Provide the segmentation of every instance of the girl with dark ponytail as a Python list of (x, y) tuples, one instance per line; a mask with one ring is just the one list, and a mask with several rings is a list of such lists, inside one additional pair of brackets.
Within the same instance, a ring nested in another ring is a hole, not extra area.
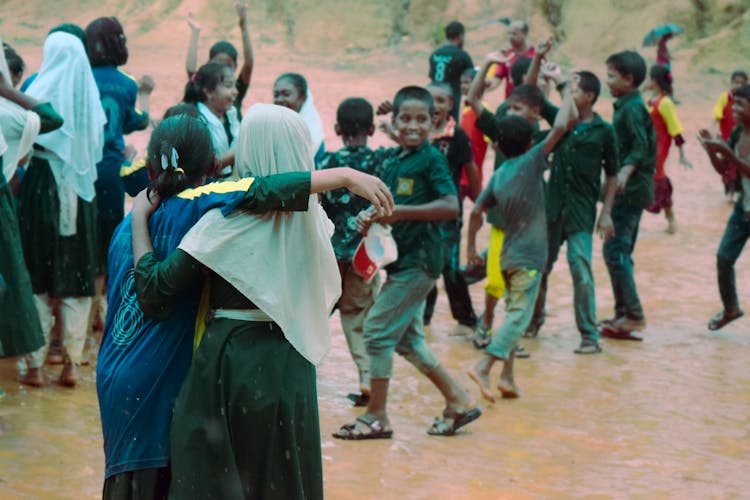
[(211, 140), (215, 154), (220, 158), (220, 171), (216, 173), (217, 177), (225, 178), (231, 175), (232, 171), (234, 143), (239, 130), (239, 117), (234, 102), (237, 96), (237, 90), (235, 86), (235, 77), (231, 69), (226, 65), (215, 62), (211, 62), (202, 66), (191, 78), (186, 85), (183, 102), (196, 105), (211, 134)]
[(672, 194), (673, 188), (670, 180), (665, 174), (665, 164), (673, 138), (679, 150), (680, 156), (680, 163), (687, 169), (692, 168), (692, 165), (685, 156), (684, 145), (685, 141), (682, 135), (682, 126), (676, 113), (676, 107), (671, 97), (672, 91), (672, 80), (670, 70), (660, 65), (653, 65), (649, 73), (650, 80), (648, 87), (652, 93), (651, 97), (648, 101), (649, 110), (657, 137), (657, 147), (656, 168), (654, 176), (654, 203), (645, 209), (653, 213), (658, 213), (663, 209), (668, 223), (666, 231), (670, 234), (676, 233), (676, 223), (672, 207)]

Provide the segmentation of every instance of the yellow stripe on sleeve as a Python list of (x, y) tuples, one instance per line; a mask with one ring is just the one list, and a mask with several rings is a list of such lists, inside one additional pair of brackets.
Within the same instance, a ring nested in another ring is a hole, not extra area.
[(255, 178), (250, 177), (235, 181), (214, 182), (195, 188), (190, 188), (183, 191), (176, 196), (179, 198), (191, 200), (204, 195), (213, 194), (226, 194), (236, 192), (246, 192), (254, 182)]
[(671, 137), (675, 137), (679, 135), (683, 132), (683, 127), (676, 113), (676, 108), (673, 101), (668, 96), (664, 96), (661, 100), (658, 110), (665, 122), (668, 132)]
[(728, 102), (728, 92), (723, 92), (719, 97), (716, 102), (713, 109), (713, 118), (718, 121), (721, 121), (724, 117), (724, 110)]
[(144, 157), (135, 163), (131, 165), (122, 165), (120, 169), (119, 176), (122, 177), (126, 177), (145, 167), (146, 163), (146, 158)]

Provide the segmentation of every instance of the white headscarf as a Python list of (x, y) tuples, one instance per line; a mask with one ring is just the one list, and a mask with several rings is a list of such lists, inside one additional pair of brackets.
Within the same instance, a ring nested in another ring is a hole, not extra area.
[(324, 140), (324, 132), (321, 118), (314, 104), (313, 96), (308, 88), (307, 94), (307, 98), (300, 109), (299, 114), (303, 118), (309, 129), (312, 141), (312, 153), (314, 157)]
[[(269, 316), (280, 326), (286, 338), (299, 353), (314, 364), (319, 363), (330, 348), (329, 315), (341, 292), (340, 276), (330, 239), (333, 227), (318, 203), (316, 196), (310, 196), (307, 212), (273, 212), (257, 216), (234, 214), (224, 218), (217, 209), (205, 214), (183, 239), (179, 247), (224, 278)], [(243, 119), (238, 136), (235, 161), (241, 176), (263, 176), (292, 171), (313, 171), (313, 165), (309, 130), (300, 115), (286, 108), (269, 104), (253, 105)]]
[(216, 155), (222, 155), (226, 153), (233, 147), (236, 142), (239, 128), (239, 121), (237, 117), (237, 108), (233, 105), (226, 113), (226, 117), (228, 121), (230, 132), (232, 136), (232, 143), (229, 142), (224, 125), (220, 119), (215, 115), (211, 109), (202, 102), (197, 102), (197, 108), (208, 127), (211, 137), (213, 148)]
[(44, 44), (42, 65), (36, 78), (27, 90), (27, 94), (40, 100), (49, 102), (64, 121), (63, 127), (39, 137), (36, 142), (54, 154), (53, 158), (47, 157), (56, 182), (61, 205), (61, 235), (75, 234), (75, 208), (77, 204), (76, 196), (89, 203), (95, 196), (94, 182), (97, 177), (96, 164), (102, 159), (104, 140), (104, 128), (107, 120), (101, 105), (99, 92), (83, 45), (77, 37), (63, 32), (56, 32), (49, 35)]
[[(27, 110), (15, 103), (0, 97), (0, 132), (5, 137), (6, 147), (0, 155), (4, 156), (2, 173), (8, 183), (14, 175), (19, 162), (30, 150), (39, 132), (40, 126), (40, 117), (32, 111)], [(4, 53), (0, 49), (0, 72), (10, 85), (11, 79)], [(0, 47), (3, 41), (0, 37)]]

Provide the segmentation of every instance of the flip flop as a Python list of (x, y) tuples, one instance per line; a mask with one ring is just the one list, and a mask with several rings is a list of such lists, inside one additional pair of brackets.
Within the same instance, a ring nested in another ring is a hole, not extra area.
[(634, 332), (617, 328), (610, 326), (602, 326), (599, 330), (601, 336), (607, 338), (618, 340), (639, 341), (643, 341), (643, 337), (634, 333)]
[(744, 316), (744, 312), (738, 309), (734, 314), (728, 314), (726, 310), (721, 311), (712, 317), (708, 324), (708, 329), (712, 331), (718, 330), (722, 328), (733, 321), (740, 318), (740, 317)]
[[(336, 432), (331, 435), (335, 438), (345, 440), (392, 439), (393, 430), (385, 430), (381, 421), (366, 414), (358, 417), (355, 422), (345, 424)], [(365, 424), (370, 430), (370, 432), (364, 433), (356, 429), (356, 421)]]
[(482, 413), (478, 407), (474, 407), (464, 412), (458, 413), (452, 410), (446, 409), (443, 412), (443, 418), (436, 417), (432, 425), (427, 431), (428, 435), (441, 436), (454, 436), (458, 430), (479, 418)]
[(370, 399), (369, 395), (364, 394), (360, 393), (350, 393), (345, 397), (353, 402), (353, 407), (363, 407), (368, 406), (369, 400)]
[(596, 342), (587, 342), (583, 343), (577, 348), (574, 351), (575, 354), (587, 355), (591, 355), (601, 353), (602, 349), (600, 345)]

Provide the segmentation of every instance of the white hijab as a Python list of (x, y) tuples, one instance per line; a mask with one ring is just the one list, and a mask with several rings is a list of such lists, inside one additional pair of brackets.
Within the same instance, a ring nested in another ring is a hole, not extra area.
[(303, 118), (309, 129), (312, 141), (312, 153), (314, 157), (324, 140), (324, 132), (321, 118), (314, 104), (313, 96), (308, 88), (307, 94), (307, 98), (300, 109), (299, 114)]
[[(224, 218), (219, 210), (213, 210), (204, 215), (182, 240), (179, 247), (228, 281), (279, 325), (287, 339), (298, 352), (313, 364), (318, 364), (330, 348), (329, 315), (341, 292), (340, 276), (330, 239), (333, 227), (313, 194), (306, 212), (272, 212), (256, 216), (233, 214)], [(241, 176), (266, 176), (284, 172), (313, 170), (310, 133), (303, 119), (296, 113), (286, 108), (269, 104), (257, 104), (252, 106), (242, 121), (237, 142), (236, 163)]]
[(61, 205), (61, 235), (75, 234), (76, 196), (90, 203), (95, 197), (94, 183), (97, 177), (96, 165), (102, 159), (104, 140), (104, 129), (107, 119), (101, 105), (100, 97), (83, 44), (76, 36), (62, 32), (56, 32), (49, 35), (44, 44), (42, 65), (36, 78), (27, 90), (27, 94), (40, 100), (49, 102), (64, 121), (63, 127), (39, 137), (35, 142), (55, 154), (53, 158), (47, 157), (56, 182)]
[[(18, 163), (31, 149), (40, 129), (40, 118), (35, 112), (28, 110), (9, 100), (0, 97), (0, 132), (5, 138), (6, 148), (0, 155), (4, 156), (2, 172), (7, 183), (15, 174)], [(11, 79), (4, 53), (4, 51), (0, 50), (0, 70), (6, 82), (10, 83)], [(0, 37), (0, 47), (3, 41)]]

